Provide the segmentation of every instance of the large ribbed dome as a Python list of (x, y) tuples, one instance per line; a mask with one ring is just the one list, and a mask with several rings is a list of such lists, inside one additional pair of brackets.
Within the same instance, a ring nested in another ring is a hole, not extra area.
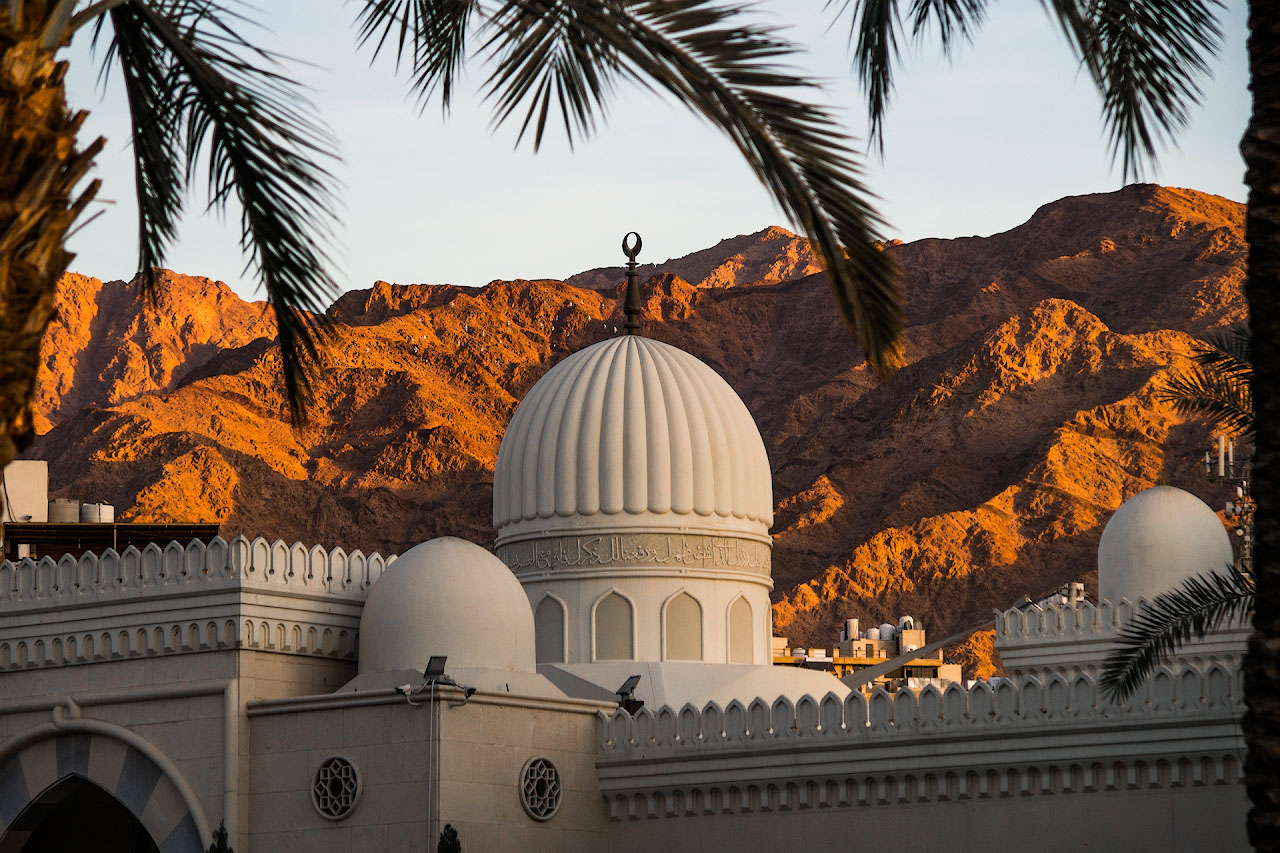
[(771, 475), (767, 455), (754, 419), (731, 387), (706, 364), (678, 348), (641, 336), (622, 336), (587, 347), (554, 367), (531, 389), (514, 414), (499, 451), (494, 480), (494, 520), (499, 545), (517, 539), (599, 529), (674, 529), (745, 536), (765, 541), (772, 521)]

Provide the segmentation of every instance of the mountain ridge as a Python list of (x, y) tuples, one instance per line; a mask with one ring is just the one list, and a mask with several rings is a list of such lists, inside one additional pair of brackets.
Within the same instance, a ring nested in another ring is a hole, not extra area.
[[(803, 239), (775, 226), (643, 270), (646, 334), (689, 350), (723, 375), (756, 417), (772, 461), (777, 515), (774, 531), (775, 624), (801, 645), (827, 645), (844, 615), (883, 620), (910, 611), (936, 632), (965, 626), (1021, 595), (1090, 576), (1100, 527), (1121, 500), (1158, 481), (1183, 486), (1214, 502), (1221, 497), (1186, 460), (1200, 453), (1208, 432), (1169, 413), (1151, 394), (1160, 374), (1187, 364), (1189, 336), (1243, 321), (1243, 205), (1194, 191), (1138, 184), (1113, 193), (1070, 197), (1041, 206), (1023, 225), (989, 237), (924, 240), (888, 247), (905, 272), (906, 365), (891, 386), (878, 384), (836, 312), (827, 281)], [(244, 533), (395, 552), (445, 532), (490, 545), (489, 506), (497, 443), (518, 400), (553, 363), (620, 328), (621, 268), (603, 268), (556, 280), (494, 282), (482, 288), (386, 283), (342, 294), (327, 311), (345, 336), (319, 371), (317, 417), (297, 430), (287, 424), (269, 313), (207, 279), (164, 273), (157, 317), (130, 293), (131, 284), (67, 275), (33, 404), (43, 434), (27, 455), (50, 458), (54, 495), (114, 501), (123, 519), (219, 521), (226, 535)]]

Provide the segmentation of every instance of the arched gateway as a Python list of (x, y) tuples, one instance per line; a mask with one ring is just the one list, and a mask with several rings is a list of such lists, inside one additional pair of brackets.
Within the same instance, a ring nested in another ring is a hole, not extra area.
[(159, 764), (144, 745), (94, 732), (72, 731), (39, 737), (40, 733), (0, 755), (0, 853), (42, 853), (65, 850), (91, 849), (116, 853), (199, 853), (204, 849), (200, 833), (206, 822), (192, 810), (185, 783)]

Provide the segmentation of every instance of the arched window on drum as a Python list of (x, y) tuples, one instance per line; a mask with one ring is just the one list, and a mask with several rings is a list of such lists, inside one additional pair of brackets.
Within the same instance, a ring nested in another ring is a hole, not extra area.
[(729, 663), (754, 664), (753, 617), (751, 605), (744, 597), (738, 597), (730, 606), (728, 614), (728, 639)]
[(703, 659), (703, 623), (701, 606), (689, 593), (680, 593), (668, 601), (664, 609), (664, 643), (665, 659), (699, 661)]
[(631, 602), (616, 592), (611, 592), (598, 601), (593, 612), (594, 660), (634, 660), (634, 614)]
[(565, 609), (558, 600), (550, 596), (546, 596), (538, 603), (535, 614), (536, 662), (540, 664), (547, 663), (565, 663)]

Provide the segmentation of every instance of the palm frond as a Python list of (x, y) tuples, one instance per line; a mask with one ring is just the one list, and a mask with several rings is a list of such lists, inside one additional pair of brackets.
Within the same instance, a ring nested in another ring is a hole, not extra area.
[(1251, 336), (1247, 327), (1236, 327), (1225, 333), (1195, 340), (1192, 344), (1192, 357), (1197, 366), (1189, 371), (1173, 375), (1154, 391), (1156, 399), (1171, 404), (1176, 412), (1202, 418), (1231, 434), (1253, 435), (1254, 427), (1254, 412), (1252, 394)]
[[(901, 21), (896, 0), (840, 0), (836, 15), (850, 14), (849, 40), (852, 47), (854, 70), (866, 94), (869, 125), (869, 144), (883, 156), (883, 123), (893, 89), (894, 66), (898, 62)], [(946, 7), (931, 3), (935, 8), (935, 14), (947, 11)], [(834, 0), (828, 0), (827, 7), (835, 5)], [(942, 29), (949, 31), (950, 25), (943, 25)]]
[[(322, 242), (332, 238), (333, 176), (318, 162), (334, 158), (335, 141), (316, 119), (296, 83), (280, 70), (282, 57), (249, 44), (232, 25), (244, 21), (238, 13), (209, 0), (188, 0), (164, 5), (130, 3), (111, 9), (112, 22), (130, 38), (147, 46), (154, 61), (162, 49), (168, 73), (159, 81), (153, 73), (134, 75), (147, 103), (169, 103), (181, 132), (187, 183), (195, 179), (207, 148), (206, 180), (211, 206), (222, 211), (234, 197), (241, 206), (241, 246), (247, 257), (246, 267), (259, 279), (276, 315), (288, 407), (295, 424), (303, 421), (310, 384), (308, 370), (318, 356), (318, 336), (328, 332), (322, 311), (337, 291)], [(165, 209), (168, 196), (153, 193), (140, 202), (154, 211)], [(138, 189), (152, 192), (151, 172)]]
[(986, 0), (913, 0), (909, 15), (912, 21), (913, 36), (918, 37), (931, 27), (936, 29), (944, 53), (950, 53), (958, 40), (970, 41), (984, 20), (986, 12)]
[(456, 88), (456, 80), (466, 56), (466, 43), (469, 26), (479, 10), (479, 0), (365, 0), (357, 14), (358, 42), (361, 46), (372, 44), (372, 52), (375, 57), (386, 47), (391, 36), (395, 33), (396, 65), (399, 69), (407, 50), (411, 67), (411, 87), (423, 108), (436, 92), (440, 92), (442, 108), (447, 112)]
[(1112, 702), (1123, 702), (1152, 674), (1162, 661), (1195, 637), (1202, 638), (1208, 633), (1235, 619), (1252, 615), (1256, 588), (1254, 580), (1228, 565), (1224, 572), (1206, 574), (1189, 578), (1178, 588), (1158, 596), (1144, 607), (1122, 628), (1116, 648), (1107, 655), (1100, 683), (1104, 693)]
[(1208, 60), (1221, 50), (1223, 34), (1215, 13), (1223, 7), (1219, 0), (1055, 0), (1049, 5), (1080, 56), (1102, 98), (1102, 111), (1112, 157), (1121, 161), (1124, 178), (1140, 176), (1146, 164), (1155, 160), (1159, 145), (1172, 139), (1189, 121), (1191, 107), (1199, 103), (1203, 94), (1198, 81), (1210, 75)]
[[(897, 0), (827, 0), (826, 7), (835, 9), (835, 17), (849, 15), (849, 41), (853, 56), (853, 68), (866, 94), (869, 125), (869, 144), (883, 156), (883, 134), (884, 122), (894, 85), (894, 68), (899, 61), (902, 22)], [(911, 22), (913, 38), (919, 39), (927, 30), (936, 30), (944, 55), (950, 55), (959, 41), (971, 40), (985, 19), (988, 0), (912, 0), (907, 15)]]
[(1198, 366), (1247, 381), (1252, 375), (1251, 354), (1251, 333), (1247, 326), (1234, 326), (1225, 332), (1206, 336), (1193, 342), (1193, 359)]
[(1254, 426), (1253, 402), (1249, 385), (1200, 369), (1195, 369), (1171, 377), (1155, 391), (1156, 399), (1170, 404), (1177, 413), (1201, 417), (1230, 434), (1252, 434)]
[(886, 378), (898, 361), (901, 321), (899, 276), (894, 261), (874, 245), (881, 224), (848, 139), (830, 112), (794, 95), (814, 90), (814, 85), (782, 64), (798, 51), (774, 29), (744, 22), (744, 7), (705, 0), (560, 0), (507, 0), (492, 17), (486, 49), (498, 60), (487, 86), (501, 122), (524, 108), (522, 133), (532, 127), (535, 147), (552, 113), (559, 112), (568, 131), (589, 134), (604, 112), (616, 82), (625, 79), (666, 91), (730, 137), (786, 215), (796, 222), (826, 263), (842, 315), (860, 339), (872, 368)]
[[(162, 267), (168, 247), (176, 235), (178, 221), (183, 210), (186, 188), (179, 118), (174, 101), (167, 96), (170, 62), (165, 48), (140, 21), (139, 17), (117, 7), (98, 20), (99, 24), (110, 17), (113, 35), (104, 57), (103, 70), (119, 65), (131, 116), (139, 238), (138, 272), (143, 291), (149, 300), (154, 300), (158, 266)], [(94, 33), (94, 44), (102, 31), (100, 26)]]

